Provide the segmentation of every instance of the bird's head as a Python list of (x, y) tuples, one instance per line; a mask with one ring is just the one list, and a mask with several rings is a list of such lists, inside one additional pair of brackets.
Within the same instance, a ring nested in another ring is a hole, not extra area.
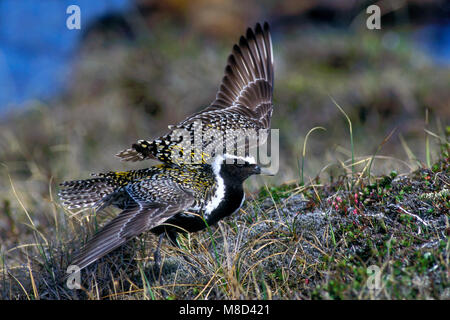
[(223, 177), (227, 177), (231, 178), (236, 179), (241, 182), (245, 181), (249, 176), (257, 174), (267, 174), (261, 167), (257, 165), (255, 159), (252, 157), (242, 157), (231, 155), (226, 154), (224, 155), (220, 155), (215, 158), (212, 164), (213, 169), (215, 174), (219, 173)]

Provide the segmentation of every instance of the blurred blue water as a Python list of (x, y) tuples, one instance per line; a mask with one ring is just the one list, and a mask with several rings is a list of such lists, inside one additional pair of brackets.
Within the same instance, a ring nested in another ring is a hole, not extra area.
[(422, 28), (416, 32), (416, 40), (430, 56), (434, 61), (436, 63), (448, 67), (450, 66), (450, 22), (443, 24), (431, 24)]
[[(16, 107), (30, 99), (36, 98), (41, 99), (49, 98), (63, 89), (70, 72), (70, 62), (85, 27), (96, 18), (107, 13), (126, 10), (130, 5), (131, 0), (0, 0), (0, 113), (6, 109)], [(69, 30), (66, 26), (66, 21), (69, 16), (66, 12), (67, 7), (73, 4), (79, 5), (81, 12), (81, 30)]]

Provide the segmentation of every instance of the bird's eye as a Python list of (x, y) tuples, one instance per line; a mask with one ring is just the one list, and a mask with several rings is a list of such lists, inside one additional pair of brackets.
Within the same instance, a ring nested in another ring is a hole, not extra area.
[(236, 162), (236, 166), (240, 168), (249, 166), (250, 165), (249, 162), (245, 161), (247, 162)]

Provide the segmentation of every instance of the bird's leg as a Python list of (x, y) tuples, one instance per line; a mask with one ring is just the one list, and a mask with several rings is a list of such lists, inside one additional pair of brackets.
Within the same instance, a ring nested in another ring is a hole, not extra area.
[(172, 245), (180, 250), (181, 255), (183, 258), (194, 271), (194, 272), (199, 273), (199, 272), (195, 266), (194, 267), (194, 262), (186, 255), (184, 251), (182, 251), (180, 246), (177, 241), (177, 232), (167, 232), (168, 237)]
[(154, 274), (157, 275), (160, 283), (161, 285), (161, 257), (160, 248), (164, 237), (164, 233), (161, 233), (159, 236), (158, 243), (156, 248), (154, 252), (154, 262), (155, 260), (154, 269)]

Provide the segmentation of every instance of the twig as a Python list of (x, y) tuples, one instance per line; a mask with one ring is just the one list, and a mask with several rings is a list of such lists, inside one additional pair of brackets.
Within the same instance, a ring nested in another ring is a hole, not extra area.
[(422, 219), (418, 216), (414, 214), (409, 212), (400, 206), (395, 206), (399, 209), (404, 213), (411, 216), (415, 218), (424, 225), (427, 226), (429, 226), (429, 224), (427, 223)]

